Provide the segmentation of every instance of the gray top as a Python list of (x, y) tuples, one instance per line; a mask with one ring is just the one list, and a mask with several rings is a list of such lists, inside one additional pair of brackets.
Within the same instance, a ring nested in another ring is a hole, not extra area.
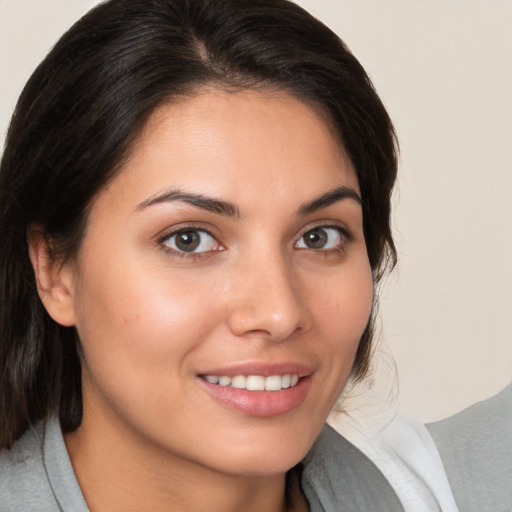
[[(73, 471), (58, 421), (52, 418), (45, 423), (41, 422), (29, 429), (10, 451), (4, 450), (0, 453), (0, 512), (87, 512), (88, 509)], [(313, 512), (404, 512), (395, 493), (383, 475), (366, 456), (331, 428), (326, 426), (304, 462), (302, 486)]]
[(83, 497), (71, 465), (58, 420), (54, 419), (45, 423), (41, 422), (32, 427), (18, 440), (10, 451), (4, 450), (0, 453), (0, 512), (57, 512), (61, 511), (70, 512), (88, 512), (88, 508)]
[(326, 426), (310, 452), (304, 460), (303, 467), (302, 487), (313, 512), (404, 512), (403, 506), (388, 481), (372, 461), (357, 448), (330, 427)]
[(460, 512), (512, 512), (512, 383), (495, 397), (476, 404), (447, 419), (427, 425), (437, 447), (444, 465), (451, 488)]

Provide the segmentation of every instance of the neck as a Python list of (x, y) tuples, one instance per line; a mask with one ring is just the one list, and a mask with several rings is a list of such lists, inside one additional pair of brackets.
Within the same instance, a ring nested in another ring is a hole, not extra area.
[(93, 419), (85, 413), (81, 426), (74, 432), (65, 435), (65, 441), (75, 473), (85, 499), (91, 512), (107, 510), (112, 512), (141, 511), (159, 511), (192, 512), (204, 510), (211, 512), (254, 512), (258, 511), (283, 512), (287, 510), (303, 511), (308, 509), (297, 479), (291, 487), (292, 504), (287, 504), (285, 497), (286, 474), (260, 476), (228, 474), (205, 467), (200, 464), (166, 452), (160, 447), (153, 447), (130, 429), (119, 423), (114, 427), (108, 422), (99, 420), (100, 414)]

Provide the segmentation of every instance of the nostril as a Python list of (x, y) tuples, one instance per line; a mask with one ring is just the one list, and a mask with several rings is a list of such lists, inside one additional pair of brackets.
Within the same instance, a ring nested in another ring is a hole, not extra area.
[(304, 314), (298, 314), (294, 313), (290, 314), (264, 311), (266, 309), (246, 308), (239, 307), (232, 310), (229, 316), (228, 323), (231, 331), (238, 336), (244, 336), (252, 338), (262, 338), (274, 341), (280, 341), (295, 335), (303, 329), (306, 323)]

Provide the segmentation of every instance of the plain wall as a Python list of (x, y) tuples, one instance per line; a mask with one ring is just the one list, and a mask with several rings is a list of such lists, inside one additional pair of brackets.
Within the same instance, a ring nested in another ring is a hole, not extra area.
[[(512, 379), (512, 30), (512, 2), (508, 0), (300, 0), (301, 4), (333, 28), (344, 40), (366, 68), (394, 120), (401, 144), (400, 180), (395, 199), (394, 225), (400, 264), (381, 292), (382, 350), (392, 354), (398, 370), (400, 408), (424, 420), (438, 419), (497, 392)], [(0, 0), (0, 138), (4, 135), (15, 101), (26, 79), (59, 35), (96, 1), (92, 0)], [(378, 377), (376, 383), (385, 395), (389, 381)]]

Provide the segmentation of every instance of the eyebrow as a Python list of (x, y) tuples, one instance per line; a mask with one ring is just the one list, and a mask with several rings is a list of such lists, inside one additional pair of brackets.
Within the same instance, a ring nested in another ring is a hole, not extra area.
[[(181, 201), (213, 213), (223, 215), (228, 217), (241, 218), (239, 207), (230, 202), (206, 196), (202, 194), (190, 193), (179, 190), (172, 190), (152, 196), (137, 205), (137, 210), (141, 210), (156, 204), (175, 201)], [(309, 202), (304, 204), (299, 208), (298, 213), (300, 216), (304, 216), (331, 205), (343, 199), (352, 199), (361, 205), (362, 201), (358, 193), (352, 188), (344, 186), (340, 186), (333, 190), (327, 192)]]
[(362, 200), (356, 190), (350, 187), (342, 186), (328, 192), (309, 202), (302, 205), (299, 209), (299, 215), (304, 216), (312, 213), (318, 210), (329, 206), (343, 199), (351, 199), (356, 201), (360, 205), (362, 205)]
[(230, 217), (240, 218), (240, 212), (238, 207), (232, 203), (214, 198), (208, 197), (202, 194), (190, 193), (184, 192), (180, 190), (172, 190), (153, 196), (142, 202), (137, 206), (137, 210), (141, 210), (153, 205), (173, 201), (181, 201), (205, 210), (218, 214)]

